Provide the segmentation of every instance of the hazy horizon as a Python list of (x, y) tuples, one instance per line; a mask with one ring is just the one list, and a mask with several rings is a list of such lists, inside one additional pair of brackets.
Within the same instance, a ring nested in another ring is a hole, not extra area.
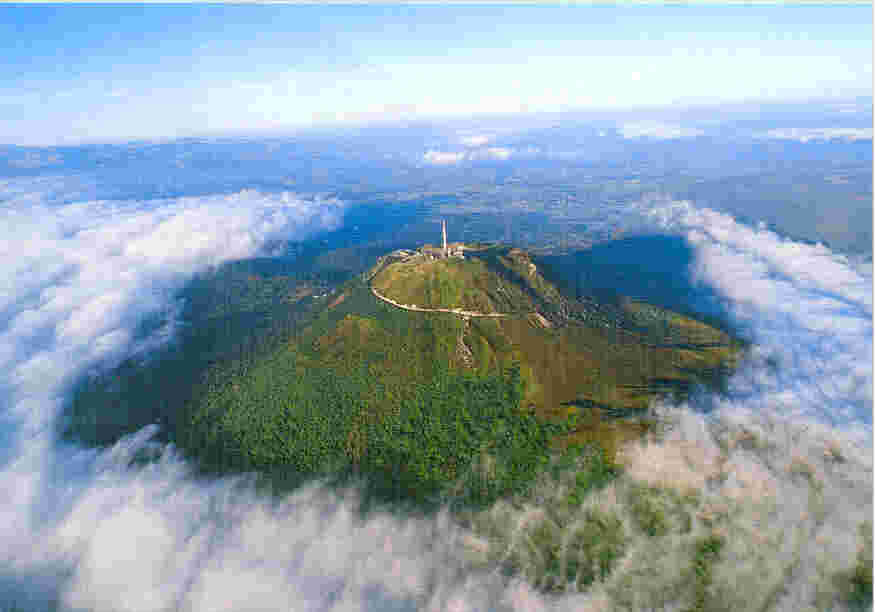
[(839, 100), (872, 95), (872, 37), (869, 5), (791, 6), (482, 6), (357, 5), (347, 6), (3, 6), (0, 30), (0, 142), (27, 145), (75, 144), (157, 138), (170, 139), (245, 130), (289, 130), (303, 127), (359, 124), (392, 119), (437, 119), (499, 113), (524, 116), (530, 113), (668, 107), (741, 102)]

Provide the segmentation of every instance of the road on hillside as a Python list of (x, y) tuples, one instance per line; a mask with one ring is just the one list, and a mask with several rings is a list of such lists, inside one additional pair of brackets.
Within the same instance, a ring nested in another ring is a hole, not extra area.
[(404, 305), (382, 295), (373, 286), (369, 286), (371, 292), (379, 299), (396, 307), (406, 310), (420, 312), (441, 312), (459, 315), (465, 317), (483, 317), (498, 318), (509, 317), (509, 314), (499, 313), (482, 313), (457, 309), (435, 308), (426, 308), (410, 305)]

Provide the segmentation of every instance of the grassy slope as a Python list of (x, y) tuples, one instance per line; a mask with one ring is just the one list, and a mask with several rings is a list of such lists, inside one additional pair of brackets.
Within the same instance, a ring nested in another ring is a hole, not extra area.
[(457, 308), (486, 313), (511, 312), (525, 308), (528, 304), (524, 294), (516, 287), (497, 278), (481, 260), (436, 260), (418, 263), (396, 263), (382, 270), (373, 280), (373, 286), (384, 295), (402, 304), (412, 304), (428, 308)]
[(412, 304), (429, 308), (458, 308), (486, 313), (505, 313), (522, 314), (538, 310), (559, 299), (559, 293), (539, 275), (526, 254), (516, 249), (496, 247), (470, 254), (466, 259), (427, 260), (420, 258), (405, 262), (395, 262), (379, 267), (371, 284), (384, 295), (402, 304)]
[(647, 304), (626, 300), (617, 305), (579, 302), (566, 299), (522, 250), (492, 246), (463, 261), (455, 259), (390, 263), (379, 268), (372, 282), (377, 289), (397, 301), (431, 307), (461, 307), (485, 312), (540, 313), (544, 318), (517, 316), (501, 319), (473, 319), (461, 332), (461, 340), (474, 356), (470, 367), (482, 374), (516, 360), (521, 364), (523, 377), (528, 383), (525, 401), (545, 417), (562, 417), (575, 412), (595, 423), (606, 413), (628, 414), (644, 410), (656, 394), (685, 394), (694, 384), (720, 385), (725, 374), (733, 367), (741, 345), (724, 332), (695, 319)]

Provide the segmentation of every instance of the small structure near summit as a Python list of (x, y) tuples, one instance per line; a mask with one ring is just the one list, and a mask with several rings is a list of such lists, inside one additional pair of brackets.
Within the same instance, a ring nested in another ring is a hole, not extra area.
[(465, 245), (461, 242), (452, 243), (448, 245), (446, 227), (446, 221), (442, 219), (442, 257), (447, 258), (451, 257), (464, 258), (464, 253)]
[[(439, 259), (457, 258), (464, 259), (464, 253), (466, 246), (463, 242), (447, 243), (446, 221), (442, 219), (441, 224), (441, 247), (436, 247), (429, 244), (425, 244), (416, 251), (413, 255), (425, 256), (428, 260)], [(402, 256), (402, 251), (400, 250), (393, 253), (396, 258)]]
[(447, 236), (446, 221), (441, 219), (441, 245), (424, 244), (415, 249), (399, 249), (378, 258), (377, 266), (368, 272), (363, 274), (363, 278), (371, 279), (377, 274), (379, 270), (395, 262), (399, 262), (414, 265), (430, 261), (455, 259), (464, 260), (466, 251), (474, 252), (485, 250), (483, 245), (471, 244), (467, 245), (463, 242), (456, 242), (448, 243)]

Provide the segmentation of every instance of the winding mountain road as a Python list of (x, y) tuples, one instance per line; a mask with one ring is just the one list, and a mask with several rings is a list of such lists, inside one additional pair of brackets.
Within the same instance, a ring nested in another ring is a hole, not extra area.
[(435, 308), (426, 308), (410, 305), (401, 304), (379, 293), (373, 286), (369, 285), (369, 287), (374, 296), (387, 303), (404, 310), (420, 312), (441, 312), (455, 314), (464, 317), (506, 318), (512, 315), (502, 313), (482, 313), (457, 309)]

